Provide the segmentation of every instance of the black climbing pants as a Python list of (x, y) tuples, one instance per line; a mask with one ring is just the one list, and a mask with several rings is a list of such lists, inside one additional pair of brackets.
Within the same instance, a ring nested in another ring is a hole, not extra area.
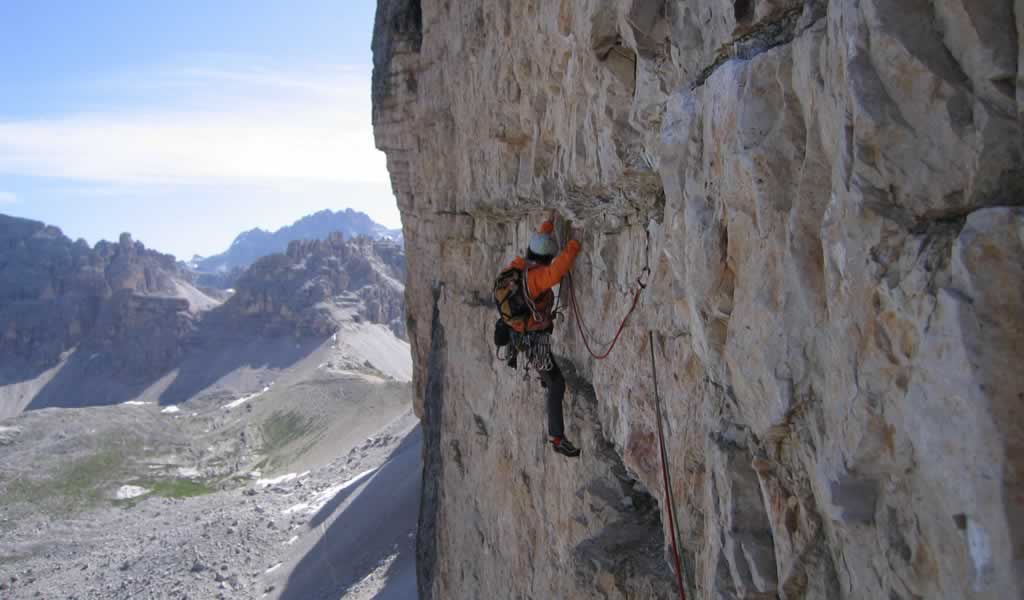
[(565, 392), (565, 380), (556, 362), (552, 357), (550, 370), (539, 370), (543, 386), (546, 388), (546, 401), (548, 417), (548, 434), (553, 437), (564, 437), (563, 399)]

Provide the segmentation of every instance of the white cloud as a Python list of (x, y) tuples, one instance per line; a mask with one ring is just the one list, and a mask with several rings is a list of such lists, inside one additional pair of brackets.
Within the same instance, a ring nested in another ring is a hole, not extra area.
[(17, 198), (15, 194), (7, 192), (0, 191), (0, 205), (7, 204), (13, 204), (17, 202)]
[(0, 175), (50, 177), (118, 184), (208, 183), (219, 180), (272, 180), (281, 179), (344, 182), (388, 182), (384, 156), (374, 148), (371, 122), (369, 69), (345, 68), (298, 74), (261, 69), (233, 70), (196, 67), (163, 72), (141, 78), (123, 77), (103, 83), (106, 97), (134, 99), (128, 108), (124, 99), (103, 110), (38, 120), (0, 121)]

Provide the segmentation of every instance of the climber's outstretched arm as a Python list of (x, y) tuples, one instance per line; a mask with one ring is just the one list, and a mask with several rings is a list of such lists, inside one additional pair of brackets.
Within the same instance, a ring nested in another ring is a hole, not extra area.
[(581, 248), (580, 243), (574, 239), (568, 242), (566, 246), (550, 265), (531, 269), (528, 274), (528, 283), (531, 296), (536, 297), (557, 285), (561, 280), (572, 268), (575, 260)]

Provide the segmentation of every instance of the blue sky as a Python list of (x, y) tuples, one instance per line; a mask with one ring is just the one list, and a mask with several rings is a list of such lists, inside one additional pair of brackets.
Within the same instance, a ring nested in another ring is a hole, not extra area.
[(149, 246), (184, 257), (223, 251), (237, 233), (257, 226), (272, 230), (322, 208), (354, 208), (391, 227), (400, 225), (382, 154), (374, 149), (370, 119), (371, 42), (375, 0), (177, 0), (173, 2), (138, 0), (5, 0), (0, 9), (0, 212), (57, 224), (69, 236), (94, 242), (128, 231)]

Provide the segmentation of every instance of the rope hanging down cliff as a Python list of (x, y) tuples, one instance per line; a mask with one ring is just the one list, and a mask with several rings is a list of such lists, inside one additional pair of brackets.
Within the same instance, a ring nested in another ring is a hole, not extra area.
[(622, 333), (629, 318), (636, 309), (641, 295), (648, 285), (645, 279), (650, 273), (650, 268), (645, 266), (636, 281), (637, 287), (631, 306), (622, 320), (608, 348), (601, 354), (596, 353), (591, 346), (584, 329), (590, 330), (583, 322), (578, 307), (578, 302), (576, 298), (574, 281), (571, 273), (568, 274), (568, 284), (572, 308), (577, 328), (585, 347), (591, 356), (597, 360), (603, 360), (607, 358), (615, 347)]
[[(678, 542), (679, 537), (674, 507), (675, 503), (672, 491), (668, 454), (666, 449), (654, 348), (654, 332), (648, 332), (655, 401), (657, 429), (666, 506), (672, 540), (672, 546), (677, 582), (681, 600), (687, 600), (687, 597)], [(596, 360), (603, 360), (609, 356), (619, 340), (629, 318), (637, 307), (641, 295), (648, 285), (647, 279), (651, 274), (649, 253), (645, 258), (645, 266), (636, 280), (637, 287), (630, 307), (620, 324), (608, 348), (601, 354), (596, 353), (591, 347), (584, 329), (589, 330), (582, 321), (575, 292), (575, 287), (571, 272), (567, 275), (571, 305), (579, 333), (589, 354)], [(650, 232), (648, 231), (648, 249), (650, 242)], [(561, 293), (557, 303), (561, 305)]]
[(676, 570), (677, 581), (681, 600), (687, 600), (684, 583), (682, 567), (678, 545), (678, 531), (675, 517), (674, 500), (668, 463), (668, 456), (665, 445), (661, 410), (660, 395), (658, 389), (658, 382), (654, 349), (654, 336), (653, 331), (649, 331), (649, 341), (655, 402), (658, 440), (659, 444), (666, 505), (669, 521), (669, 526), (672, 537), (672, 547)]
[[(575, 285), (571, 271), (568, 275), (568, 285), (573, 314), (580, 336), (589, 354), (596, 360), (604, 360), (611, 354), (624, 330), (626, 324), (630, 317), (636, 309), (641, 295), (646, 288), (651, 274), (649, 252), (645, 252), (645, 265), (636, 281), (637, 288), (630, 307), (618, 327), (614, 336), (607, 349), (601, 354), (596, 353), (591, 346), (587, 333), (592, 331), (582, 320), (575, 292)], [(648, 251), (650, 246), (650, 233), (649, 228), (646, 233)], [(561, 231), (558, 236), (558, 241), (561, 246), (563, 236)], [(559, 309), (561, 304), (561, 291), (558, 300)]]

